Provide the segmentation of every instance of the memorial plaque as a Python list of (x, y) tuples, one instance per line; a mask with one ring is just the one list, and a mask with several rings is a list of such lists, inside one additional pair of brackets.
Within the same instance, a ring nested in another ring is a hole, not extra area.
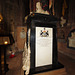
[(48, 65), (52, 64), (52, 52), (53, 48), (52, 50), (53, 45), (52, 47), (53, 43), (53, 29), (52, 28), (42, 27), (36, 27), (36, 51), (35, 56), (36, 54), (35, 58), (36, 56), (36, 61), (35, 59), (36, 65), (34, 66), (38, 67), (41, 66)]
[[(30, 74), (33, 74), (47, 71), (60, 68), (64, 66), (58, 63), (57, 52), (57, 36), (56, 38), (57, 29), (56, 31), (57, 27), (56, 29), (57, 18), (53, 17), (55, 16), (41, 14), (35, 13), (31, 15), (30, 15), (27, 20), (27, 37), (28, 37), (28, 32), (29, 28), (31, 32), (30, 33), (30, 48), (31, 52), (30, 57)], [(27, 43), (26, 41), (27, 44), (27, 48), (28, 46), (28, 38), (27, 39)]]
[(68, 48), (70, 48), (75, 49), (75, 29), (74, 29), (71, 31), (70, 32), (68, 36), (68, 39), (67, 44)]

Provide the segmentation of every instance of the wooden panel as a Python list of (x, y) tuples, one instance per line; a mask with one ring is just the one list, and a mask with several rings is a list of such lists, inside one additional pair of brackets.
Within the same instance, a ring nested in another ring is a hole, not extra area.
[(63, 53), (63, 54), (68, 56), (74, 59), (75, 59), (75, 50), (68, 48), (67, 47), (67, 43), (60, 42), (59, 41), (57, 45), (58, 47), (58, 52)]

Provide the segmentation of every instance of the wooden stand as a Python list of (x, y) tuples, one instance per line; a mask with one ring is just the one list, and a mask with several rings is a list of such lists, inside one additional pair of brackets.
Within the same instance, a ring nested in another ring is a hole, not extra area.
[(8, 46), (13, 44), (14, 42), (14, 40), (11, 34), (7, 34), (9, 35), (0, 35), (0, 75), (6, 75), (6, 73), (9, 69), (8, 68), (8, 64), (6, 64), (6, 49)]
[(6, 46), (0, 46), (0, 75), (6, 75), (6, 73), (9, 69), (8, 68), (8, 64), (6, 64)]

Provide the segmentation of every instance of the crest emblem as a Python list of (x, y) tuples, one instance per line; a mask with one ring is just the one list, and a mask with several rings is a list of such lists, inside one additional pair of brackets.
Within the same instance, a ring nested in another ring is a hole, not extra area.
[(48, 37), (49, 35), (48, 29), (47, 31), (44, 27), (44, 30), (41, 30), (40, 35), (42, 37)]

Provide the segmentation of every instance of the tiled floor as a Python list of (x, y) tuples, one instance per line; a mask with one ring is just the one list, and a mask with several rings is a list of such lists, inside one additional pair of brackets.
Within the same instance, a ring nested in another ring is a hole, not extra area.
[[(5, 74), (8, 75), (24, 75), (24, 73), (22, 69), (22, 52), (17, 54), (16, 55), (15, 57), (10, 59), (11, 58), (7, 59), (7, 63), (9, 64), (8, 68), (9, 66), (9, 71)], [(64, 64), (66, 70), (65, 70), (67, 73), (67, 75), (75, 75), (75, 60), (63, 54), (59, 53), (58, 54), (58, 61), (59, 61), (63, 64)], [(45, 72), (47, 73), (36, 74), (39, 75), (61, 75), (59, 74), (55, 74), (57, 73), (53, 74), (49, 73), (51, 72)], [(66, 75), (64, 72), (63, 75)]]

